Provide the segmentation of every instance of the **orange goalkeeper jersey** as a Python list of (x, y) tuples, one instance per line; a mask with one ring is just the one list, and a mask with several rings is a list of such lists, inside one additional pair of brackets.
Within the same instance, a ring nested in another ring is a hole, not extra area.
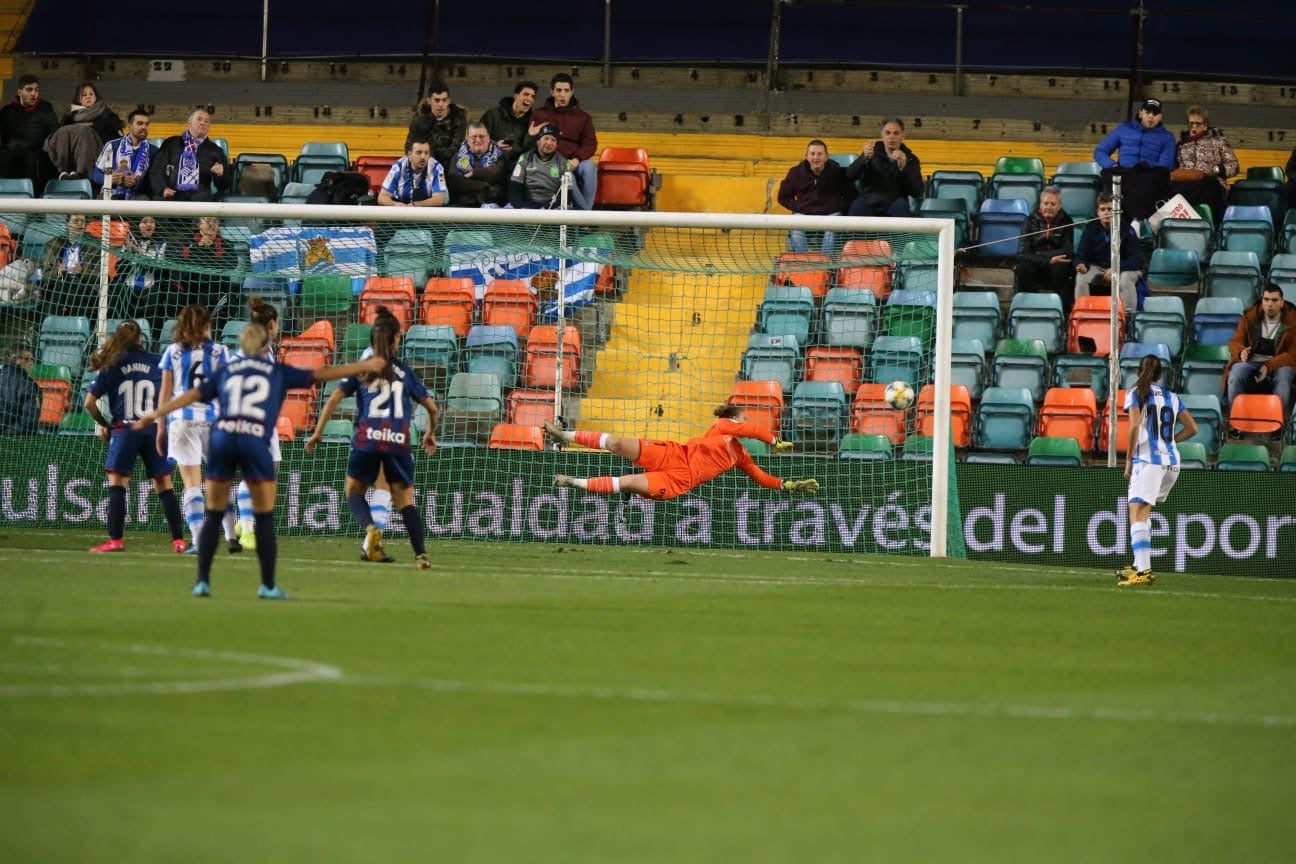
[(764, 427), (721, 418), (703, 435), (683, 443), (646, 440), (641, 442), (641, 455), (637, 462), (649, 472), (650, 497), (661, 500), (674, 498), (736, 467), (761, 486), (772, 489), (781, 488), (782, 480), (761, 470), (738, 439), (745, 437), (757, 439), (772, 445), (775, 436)]

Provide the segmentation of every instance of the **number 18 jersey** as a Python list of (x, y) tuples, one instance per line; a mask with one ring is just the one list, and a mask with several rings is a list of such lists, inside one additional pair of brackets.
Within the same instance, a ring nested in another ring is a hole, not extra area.
[(1138, 392), (1132, 388), (1127, 391), (1123, 410), (1127, 413), (1135, 407), (1142, 409), (1142, 419), (1135, 448), (1131, 456), (1133, 461), (1159, 465), (1179, 465), (1180, 457), (1175, 438), (1175, 428), (1178, 415), (1183, 409), (1182, 402), (1176, 394), (1157, 384), (1151, 384), (1145, 404), (1139, 404)]

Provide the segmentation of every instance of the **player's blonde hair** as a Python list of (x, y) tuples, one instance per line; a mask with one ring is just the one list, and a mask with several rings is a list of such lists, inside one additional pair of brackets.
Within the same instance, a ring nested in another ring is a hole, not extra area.
[(254, 321), (245, 326), (241, 333), (239, 342), (241, 351), (245, 357), (258, 357), (264, 354), (266, 346), (269, 341), (269, 332), (265, 326)]
[(188, 349), (197, 347), (209, 339), (211, 322), (211, 314), (205, 307), (199, 304), (190, 304), (179, 312), (175, 329), (175, 341)]
[(142, 350), (142, 332), (138, 323), (132, 319), (126, 319), (120, 323), (112, 335), (108, 337), (104, 345), (93, 354), (89, 362), (90, 369), (96, 370), (113, 364), (125, 352)]

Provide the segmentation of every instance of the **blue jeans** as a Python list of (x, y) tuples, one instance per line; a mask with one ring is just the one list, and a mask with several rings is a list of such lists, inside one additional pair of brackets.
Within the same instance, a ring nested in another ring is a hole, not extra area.
[(571, 203), (576, 209), (589, 210), (593, 209), (597, 188), (597, 163), (590, 160), (582, 160), (575, 169), (571, 191)]
[(1244, 362), (1240, 361), (1232, 365), (1228, 373), (1226, 397), (1230, 406), (1237, 395), (1250, 392), (1268, 392), (1278, 396), (1282, 402), (1284, 417), (1291, 410), (1291, 394), (1293, 381), (1296, 376), (1296, 367), (1281, 367), (1269, 373), (1263, 382), (1256, 383), (1254, 379), (1262, 364), (1253, 362)]
[[(788, 251), (795, 252), (804, 252), (809, 251), (809, 240), (805, 231), (793, 230), (789, 232)], [(821, 250), (824, 254), (833, 255), (836, 237), (834, 232), (824, 231), (821, 244)], [(840, 216), (840, 212), (827, 215)], [(805, 215), (803, 214), (791, 214), (795, 215)]]

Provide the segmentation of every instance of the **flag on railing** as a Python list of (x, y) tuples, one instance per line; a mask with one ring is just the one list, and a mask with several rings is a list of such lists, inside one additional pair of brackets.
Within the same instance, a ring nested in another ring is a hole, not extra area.
[(283, 227), (271, 228), (249, 239), (249, 253), (253, 271), (259, 273), (271, 273), (292, 278), (318, 274), (339, 274), (351, 276), (357, 294), (366, 279), (377, 272), (377, 247), (372, 229), (352, 226), (313, 226), (293, 228)]

